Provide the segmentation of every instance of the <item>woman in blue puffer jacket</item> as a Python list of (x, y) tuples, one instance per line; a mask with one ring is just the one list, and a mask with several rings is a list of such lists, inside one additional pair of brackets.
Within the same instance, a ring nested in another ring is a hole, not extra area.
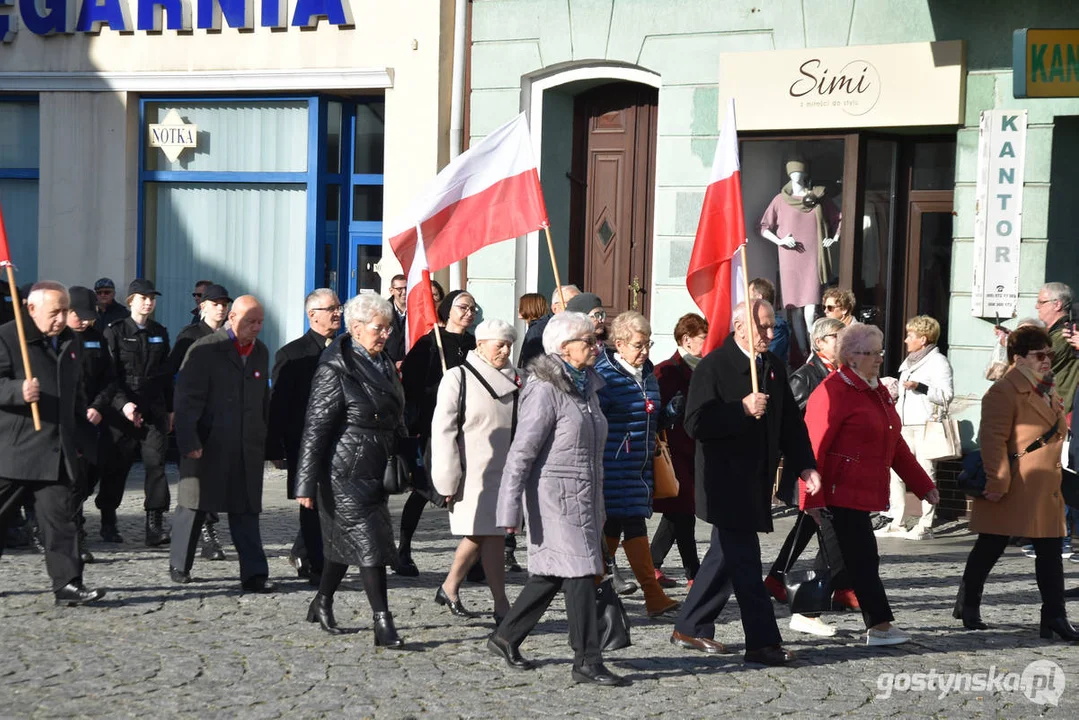
[(665, 595), (657, 580), (648, 543), (646, 519), (652, 515), (653, 473), (653, 456), (661, 409), (659, 388), (648, 356), (652, 344), (650, 323), (640, 312), (628, 311), (617, 316), (611, 324), (611, 342), (601, 354), (595, 368), (607, 383), (599, 390), (598, 397), (609, 427), (604, 453), (604, 499), (607, 519), (604, 528), (609, 553), (613, 557), (621, 538), (632, 569), (644, 593), (648, 617), (675, 616), (681, 604)]

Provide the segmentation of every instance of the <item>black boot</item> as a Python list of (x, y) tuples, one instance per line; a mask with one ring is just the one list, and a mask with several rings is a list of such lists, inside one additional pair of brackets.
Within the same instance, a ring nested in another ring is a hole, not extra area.
[(988, 628), (987, 624), (983, 622), (980, 616), (980, 593), (976, 599), (972, 592), (968, 598), (965, 583), (961, 582), (959, 588), (953, 612), (953, 618), (962, 620), (964, 628), (971, 630), (984, 630)]
[(613, 588), (618, 595), (630, 595), (638, 591), (638, 587), (634, 582), (626, 580), (620, 573), (613, 557), (608, 557), (606, 560), (608, 574), (611, 576)]
[(117, 518), (115, 511), (101, 510), (101, 521), (100, 536), (104, 542), (113, 543), (123, 543), (124, 541), (118, 530)]
[(1071, 624), (1065, 614), (1052, 617), (1047, 617), (1044, 613), (1041, 618), (1040, 631), (1040, 637), (1043, 639), (1053, 639), (1054, 634), (1058, 635), (1061, 639), (1068, 641), (1079, 641), (1079, 632)]
[(160, 510), (146, 511), (145, 532), (145, 544), (150, 547), (159, 546), (170, 542), (169, 534), (165, 527), (164, 516), (164, 511)]
[(226, 559), (225, 555), (216, 530), (216, 523), (213, 523), (208, 520), (204, 523), (201, 532), (201, 556), (206, 559), (213, 561), (222, 561)]
[(338, 627), (333, 612), (333, 597), (319, 592), (313, 599), (309, 606), (306, 618), (308, 622), (319, 622), (323, 630), (331, 634), (349, 634), (357, 632), (357, 629), (349, 629)]
[(397, 632), (393, 622), (393, 618), (391, 613), (387, 611), (375, 612), (373, 616), (374, 626), (374, 645), (395, 649), (401, 649), (404, 644)]
[(507, 572), (518, 573), (523, 571), (521, 567), (515, 559), (515, 553), (513, 549), (506, 549), (505, 554), (505, 568)]

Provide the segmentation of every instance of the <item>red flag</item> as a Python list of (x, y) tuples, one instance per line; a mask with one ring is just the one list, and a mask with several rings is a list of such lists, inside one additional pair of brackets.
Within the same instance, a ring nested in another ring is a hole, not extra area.
[(8, 265), (12, 265), (10, 254), (9, 245), (3, 218), (2, 206), (0, 208), (0, 267)]
[(419, 234), (426, 240), (426, 253), (431, 269), (438, 271), (488, 245), (532, 232), (546, 226), (548, 220), (526, 122), (523, 112), (450, 162), (425, 189), (396, 224), (386, 228), (388, 242), (407, 273), (411, 268)]
[(407, 319), (406, 352), (414, 345), (416, 341), (437, 325), (438, 317), (434, 302), (429, 270), (422, 236), (415, 246), (415, 255), (408, 274), (406, 296), (406, 315)]
[(730, 332), (731, 313), (734, 306), (743, 299), (739, 250), (746, 238), (742, 199), (738, 145), (733, 97), (729, 102), (725, 121), (719, 139), (689, 265), (686, 283), (690, 294), (707, 319), (709, 328), (703, 351), (705, 355), (723, 343)]

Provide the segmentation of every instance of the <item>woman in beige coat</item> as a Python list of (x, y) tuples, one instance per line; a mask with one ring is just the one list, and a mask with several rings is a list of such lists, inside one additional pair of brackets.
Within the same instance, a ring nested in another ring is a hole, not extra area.
[(1007, 547), (1010, 536), (1031, 537), (1036, 553), (1035, 573), (1042, 600), (1040, 635), (1047, 640), (1055, 634), (1066, 640), (1079, 640), (1079, 636), (1066, 617), (1062, 560), (1059, 552), (1064, 531), (1064, 503), (1061, 493), (1061, 449), (1067, 426), (1061, 398), (1057, 393), (1050, 368), (1052, 359), (1051, 342), (1045, 329), (1024, 326), (1010, 333), (1007, 343), (1008, 361), (1014, 365), (992, 386), (982, 400), (980, 434), (979, 439), (987, 480), (983, 498), (974, 499), (969, 528), (979, 536), (969, 555), (953, 613), (970, 630), (987, 629), (979, 614), (984, 584), (992, 568)]
[(436, 594), (435, 601), (460, 617), (475, 617), (461, 602), (458, 591), (469, 569), (480, 559), (493, 596), (496, 625), (507, 614), (510, 605), (505, 593), (503, 554), (505, 532), (496, 525), (496, 511), (502, 473), (515, 428), (521, 379), (519, 371), (508, 363), (516, 333), (513, 327), (503, 321), (495, 319), (482, 322), (476, 329), (476, 349), (470, 352), (462, 365), (446, 373), (439, 386), (431, 431), (431, 477), (436, 491), (447, 498), (452, 534), (463, 537), (457, 549), (452, 567)]

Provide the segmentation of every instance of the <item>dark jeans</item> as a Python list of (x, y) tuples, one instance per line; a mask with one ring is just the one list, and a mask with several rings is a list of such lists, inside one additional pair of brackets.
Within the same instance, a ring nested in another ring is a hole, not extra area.
[[(866, 628), (894, 620), (879, 572), (880, 559), (869, 512), (839, 507), (830, 507), (832, 522), (841, 555), (849, 572), (850, 582), (860, 604)], [(1059, 546), (1056, 552), (1059, 558)]]
[(700, 567), (695, 537), (695, 525), (696, 519), (694, 513), (664, 513), (656, 532), (651, 541), (651, 550), (654, 567), (658, 568), (662, 565), (673, 544), (677, 543), (679, 554), (681, 558), (687, 579), (694, 579)]
[[(851, 589), (850, 578), (845, 568), (842, 555), (831, 518), (823, 514), (820, 529), (820, 538), (824, 546), (819, 548), (814, 564), (818, 570), (828, 569), (831, 575), (833, 590)], [(798, 519), (792, 527), (778, 555), (769, 572), (770, 576), (781, 578), (786, 567), (795, 564), (811, 539), (816, 535), (817, 525), (812, 518), (804, 513), (799, 513)]]
[[(33, 495), (37, 521), (42, 531), (45, 550), (45, 564), (54, 592), (75, 581), (81, 581), (83, 566), (78, 556), (76, 516), (79, 508), (79, 499), (61, 458), (60, 478), (54, 482), (29, 482), (5, 479), (0, 479), (0, 540), (6, 538), (8, 523), (23, 504), (23, 498), (29, 494)], [(0, 541), (0, 555), (2, 555), (4, 543)]]
[(110, 477), (103, 476), (96, 502), (104, 517), (108, 514), (113, 517), (122, 500), (126, 479), (137, 456), (141, 454), (145, 472), (145, 494), (144, 511), (169, 511), (171, 499), (164, 468), (167, 448), (167, 420), (144, 426), (145, 435), (141, 440), (125, 435), (116, 438), (115, 445), (117, 450), (115, 464), (109, 463), (101, 469), (108, 472)]
[[(239, 560), (241, 582), (258, 576), (267, 577), (269, 573), (267, 562), (261, 539), (258, 514), (250, 513), (228, 513), (229, 529)], [(170, 553), (170, 566), (190, 573), (198, 545), (202, 526), (208, 512), (178, 506), (173, 514)]]
[[(1035, 564), (1035, 574), (1042, 600), (1042, 616), (1048, 618), (1065, 617), (1064, 579), (1061, 552), (1061, 537), (1031, 539), (1036, 553)], [(1009, 540), (1008, 536), (980, 533), (968, 557), (963, 576), (966, 607), (976, 607), (980, 605), (985, 583), (992, 569), (1007, 547)]]
[(602, 662), (595, 597), (595, 578), (591, 576), (572, 578), (531, 575), (495, 634), (515, 648), (519, 647), (535, 627), (560, 589), (564, 591), (570, 643), (574, 651), (574, 665), (591, 664)]

